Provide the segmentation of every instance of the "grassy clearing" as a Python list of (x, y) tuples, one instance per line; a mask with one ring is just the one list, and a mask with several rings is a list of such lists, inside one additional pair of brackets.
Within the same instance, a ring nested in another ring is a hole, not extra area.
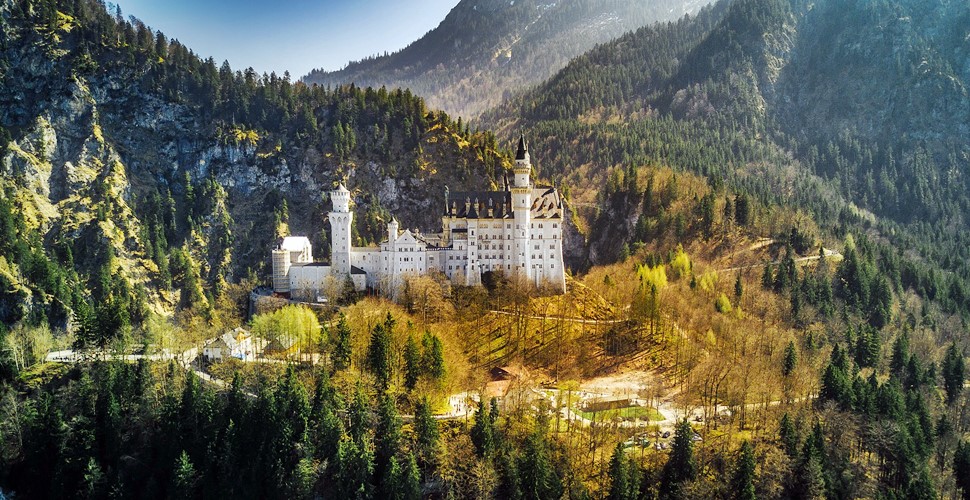
[(656, 409), (648, 407), (638, 407), (637, 406), (624, 408), (599, 411), (595, 412), (577, 411), (576, 413), (585, 419), (589, 420), (604, 421), (613, 420), (617, 418), (624, 419), (636, 419), (654, 421), (659, 422), (665, 419)]

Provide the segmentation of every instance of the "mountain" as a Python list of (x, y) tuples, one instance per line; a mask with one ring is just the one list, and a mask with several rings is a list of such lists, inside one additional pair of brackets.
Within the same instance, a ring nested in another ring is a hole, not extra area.
[(575, 57), (626, 32), (651, 23), (676, 19), (705, 5), (708, 0), (516, 0), (462, 0), (435, 29), (401, 51), (350, 63), (340, 71), (315, 70), (303, 78), (304, 82), (330, 86), (352, 83), (362, 87), (410, 88), (413, 92), (426, 98), (432, 107), (443, 109), (452, 114), (473, 118), (514, 93), (541, 82), (549, 77)]
[[(597, 216), (596, 202), (626, 170), (664, 164), (702, 174), (757, 196), (765, 205), (780, 204), (802, 209), (835, 236), (849, 229), (874, 232), (891, 248), (907, 248), (905, 266), (927, 266), (945, 271), (939, 277), (969, 276), (966, 222), (970, 213), (970, 188), (963, 173), (970, 165), (970, 44), (967, 30), (970, 8), (966, 3), (897, 1), (868, 2), (761, 0), (722, 1), (680, 21), (644, 28), (589, 51), (537, 88), (485, 114), (482, 122), (500, 131), (527, 130), (535, 138), (540, 173), (568, 185), (576, 204), (593, 203), (585, 218), (593, 222)], [(590, 224), (591, 262), (602, 262), (617, 258), (616, 239), (636, 242), (637, 211), (625, 215), (626, 224)], [(938, 296), (925, 268), (921, 278), (912, 269), (902, 284)], [(961, 278), (942, 286), (957, 305), (966, 287)]]
[(231, 284), (264, 270), (275, 238), (286, 231), (309, 236), (317, 247), (326, 249), (326, 192), (342, 180), (354, 191), (358, 243), (380, 241), (391, 211), (408, 227), (435, 228), (437, 211), (432, 208), (446, 188), (473, 190), (495, 186), (509, 160), (490, 133), (470, 132), (408, 91), (312, 88), (274, 75), (260, 75), (201, 59), (188, 48), (92, 0), (0, 1), (0, 194), (0, 304), (0, 322), (7, 324), (42, 321), (76, 330), (90, 316), (89, 333), (103, 340), (137, 325), (154, 311), (209, 310)]

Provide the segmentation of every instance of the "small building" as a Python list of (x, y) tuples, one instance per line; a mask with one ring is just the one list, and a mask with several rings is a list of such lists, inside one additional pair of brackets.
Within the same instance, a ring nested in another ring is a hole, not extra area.
[(207, 344), (203, 349), (203, 356), (210, 361), (222, 361), (229, 358), (235, 358), (243, 360), (251, 359), (256, 356), (253, 342), (253, 338), (248, 331), (242, 328), (236, 328), (235, 330), (225, 333), (221, 336)]
[(266, 356), (289, 356), (299, 354), (300, 350), (299, 348), (298, 339), (294, 336), (280, 336), (266, 344), (263, 354)]

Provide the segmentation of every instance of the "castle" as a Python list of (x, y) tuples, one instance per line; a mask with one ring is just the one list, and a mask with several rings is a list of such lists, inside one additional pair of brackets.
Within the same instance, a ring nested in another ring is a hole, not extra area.
[(450, 193), (446, 188), (441, 233), (429, 235), (400, 229), (396, 218), (388, 224), (388, 238), (377, 247), (351, 247), (353, 213), (350, 209), (351, 194), (343, 184), (330, 194), (334, 209), (329, 213), (332, 251), (330, 265), (314, 263), (311, 244), (306, 237), (286, 237), (273, 253), (273, 284), (275, 292), (306, 300), (333, 295), (346, 284), (348, 276), (358, 291), (370, 288), (394, 295), (407, 275), (424, 275), (437, 271), (457, 284), (471, 286), (482, 285), (483, 275), (491, 272), (523, 277), (531, 284), (565, 291), (565, 275), (562, 238), (564, 211), (559, 192), (555, 188), (535, 186), (531, 180), (531, 159), (523, 136), (519, 141), (513, 170), (514, 180), (501, 191), (465, 192)]

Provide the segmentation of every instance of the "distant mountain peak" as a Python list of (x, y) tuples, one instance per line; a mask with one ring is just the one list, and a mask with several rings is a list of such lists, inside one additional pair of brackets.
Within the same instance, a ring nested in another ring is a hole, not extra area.
[(316, 70), (304, 77), (304, 81), (332, 87), (352, 83), (360, 87), (409, 88), (426, 99), (432, 107), (443, 109), (451, 114), (474, 118), (512, 94), (538, 84), (566, 65), (573, 58), (601, 43), (605, 43), (627, 32), (654, 22), (676, 19), (705, 5), (710, 0), (582, 0), (560, 1), (522, 0), (462, 0), (446, 17), (439, 26), (401, 51), (386, 55), (349, 63), (344, 69), (332, 72)]

